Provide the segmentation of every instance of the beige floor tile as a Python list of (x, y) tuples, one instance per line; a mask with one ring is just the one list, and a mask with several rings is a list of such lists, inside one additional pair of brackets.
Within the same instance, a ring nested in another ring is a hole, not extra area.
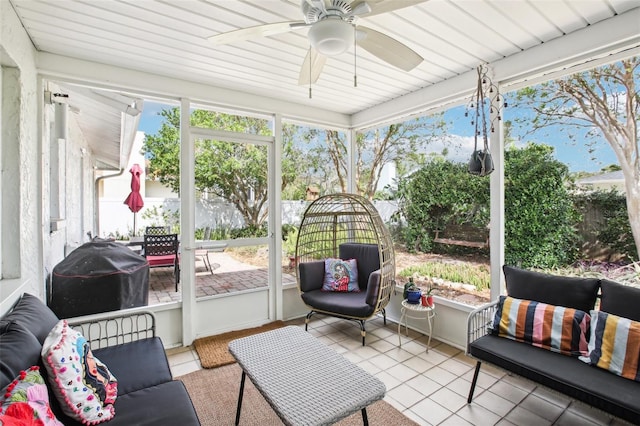
[(430, 423), (413, 412), (409, 410), (405, 410), (403, 413), (404, 415), (418, 424), (418, 425), (423, 426), (434, 426)]
[(403, 364), (408, 367), (412, 368), (414, 370), (419, 373), (423, 373), (434, 366), (434, 365), (427, 361), (417, 356), (406, 360)]
[(537, 384), (525, 378), (515, 375), (510, 374), (506, 374), (502, 379), (504, 381), (520, 388), (526, 391), (532, 392), (536, 388)]
[(607, 414), (602, 411), (587, 405), (581, 402), (577, 401), (572, 401), (568, 408), (568, 410), (585, 418), (590, 421), (600, 424), (608, 424), (611, 420), (611, 416)]
[(455, 414), (454, 414), (438, 425), (439, 426), (472, 426), (472, 423), (467, 422), (466, 420), (462, 418)]
[(390, 391), (386, 393), (403, 407), (401, 411), (414, 405), (425, 398), (425, 396), (411, 387), (405, 384), (401, 384)]
[[(447, 388), (457, 393), (465, 398), (465, 401), (468, 396), (471, 384), (470, 382), (460, 377), (447, 384)], [(482, 389), (478, 388), (477, 390), (478, 394), (482, 392)]]
[(412, 379), (407, 382), (407, 384), (425, 396), (429, 396), (433, 393), (440, 389), (443, 386), (438, 383), (423, 375), (418, 375)]
[(471, 366), (470, 365), (459, 362), (452, 358), (450, 358), (439, 364), (438, 366), (448, 371), (457, 376), (460, 376), (471, 370)]
[(196, 358), (191, 350), (184, 351), (178, 352), (171, 354), (167, 354), (168, 361), (170, 366), (178, 365), (184, 363), (188, 362), (195, 361)]
[(373, 375), (377, 374), (378, 372), (382, 371), (380, 367), (367, 360), (366, 360), (359, 363), (358, 364), (359, 368), (360, 367), (369, 373)]
[(551, 425), (552, 422), (536, 414), (521, 407), (517, 406), (510, 412), (505, 417), (505, 419), (519, 426), (542, 426)]
[(367, 360), (376, 356), (380, 355), (380, 352), (378, 351), (374, 348), (370, 346), (360, 346), (359, 348), (352, 350), (352, 354), (353, 353), (362, 359)]
[(479, 405), (498, 415), (502, 417), (508, 413), (515, 407), (514, 403), (493, 393), (489, 391), (486, 391), (475, 397), (473, 401)]
[[(500, 379), (492, 375), (485, 373), (481, 370), (477, 378), (476, 389), (477, 394), (477, 388), (486, 389), (490, 387), (494, 384)], [(470, 370), (469, 372), (465, 373), (462, 377), (470, 382), (473, 380), (474, 370)]]
[(554, 424), (554, 426), (599, 426), (600, 424), (591, 421), (569, 410), (565, 410), (561, 415)]
[(399, 380), (388, 373), (384, 371), (378, 372), (375, 376), (379, 379), (385, 384), (388, 393), (391, 389), (392, 389), (401, 384)]
[(397, 347), (393, 349), (384, 353), (386, 355), (392, 358), (398, 362), (403, 362), (413, 357), (414, 355), (404, 349)]
[(460, 349), (456, 348), (445, 343), (438, 343), (440, 344), (433, 346), (433, 350), (446, 356), (447, 357), (453, 357), (460, 353), (461, 351)]
[(543, 399), (564, 409), (568, 407), (571, 402), (571, 398), (567, 396), (543, 386), (537, 386), (532, 393), (537, 396)]
[(418, 356), (427, 361), (435, 365), (439, 364), (449, 359), (444, 355), (436, 351), (432, 350), (428, 351), (430, 352), (419, 352)]
[(516, 404), (520, 403), (523, 400), (529, 395), (529, 392), (522, 389), (504, 381), (498, 381), (488, 389), (495, 394), (499, 395), (512, 402)]
[(390, 374), (402, 382), (406, 382), (419, 374), (416, 371), (410, 368), (403, 364), (396, 364), (396, 365), (386, 370)]
[(440, 405), (436, 402), (428, 398), (426, 398), (413, 406), (407, 410), (413, 412), (428, 422), (432, 424), (436, 425), (442, 422), (452, 415), (453, 413)]
[(444, 386), (451, 382), (457, 378), (457, 376), (443, 369), (438, 366), (436, 366), (423, 373), (423, 374), (433, 380)]
[(382, 370), (386, 370), (397, 364), (399, 362), (386, 354), (380, 354), (376, 356), (369, 359), (370, 362), (377, 366)]
[(500, 416), (475, 403), (467, 404), (457, 411), (457, 415), (474, 425), (479, 426), (490, 426), (496, 424), (500, 420)]
[(455, 412), (459, 410), (468, 403), (465, 398), (449, 389), (446, 387), (442, 387), (442, 388), (430, 395), (429, 398), (435, 401), (444, 407), (450, 410)]
[(170, 367), (171, 369), (172, 375), (174, 378), (193, 372), (197, 371), (202, 369), (199, 361), (194, 361), (178, 364)]
[(402, 344), (402, 349), (414, 355), (416, 355), (427, 352), (426, 351), (426, 344), (422, 344), (414, 340), (409, 342), (405, 343)]
[(564, 409), (534, 394), (529, 394), (523, 401), (519, 403), (519, 407), (523, 408), (538, 415), (543, 418), (553, 423), (562, 413)]
[(397, 346), (383, 339), (380, 339), (372, 343), (368, 343), (368, 346), (377, 350), (378, 352), (383, 353), (393, 349)]

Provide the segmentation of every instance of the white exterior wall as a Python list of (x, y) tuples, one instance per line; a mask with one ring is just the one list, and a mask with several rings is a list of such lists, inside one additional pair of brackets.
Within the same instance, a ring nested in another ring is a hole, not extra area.
[[(62, 163), (59, 167), (60, 185), (59, 199), (63, 214), (57, 230), (51, 233), (50, 211), (51, 193), (51, 159), (50, 150), (51, 130), (55, 120), (54, 106), (44, 104), (44, 89), (37, 74), (35, 50), (8, 1), (0, 1), (0, 58), (3, 68), (3, 78), (2, 103), (20, 112), (5, 118), (9, 127), (18, 129), (14, 134), (2, 133), (3, 170), (11, 172), (3, 174), (1, 197), (3, 206), (19, 205), (19, 209), (3, 211), (3, 223), (16, 223), (9, 231), (3, 226), (2, 239), (5, 244), (9, 241), (11, 250), (4, 248), (2, 252), (3, 274), (0, 280), (0, 314), (6, 312), (23, 292), (27, 292), (46, 300), (46, 281), (54, 266), (64, 258), (65, 248), (78, 245), (87, 240), (86, 232), (92, 230), (93, 204), (93, 164), (80, 129), (74, 119), (73, 114), (69, 113), (69, 137), (60, 150), (63, 156)], [(6, 274), (11, 268), (4, 268), (5, 263), (10, 265), (15, 257), (18, 265), (14, 274)], [(18, 181), (14, 186), (12, 178)]]
[[(3, 152), (3, 165), (12, 165), (12, 169), (17, 168), (17, 174), (10, 176), (3, 174), (2, 187), (2, 200), (3, 208), (10, 203), (19, 203), (19, 218), (3, 216), (3, 220), (17, 224), (18, 228), (9, 233), (3, 226), (2, 240), (11, 243), (16, 249), (11, 255), (4, 244), (2, 260), (3, 264), (3, 272), (8, 272), (7, 264), (15, 259), (17, 269), (11, 278), (7, 278), (5, 273), (0, 280), (0, 313), (6, 311), (22, 292), (29, 292), (40, 297), (44, 295), (44, 274), (40, 267), (42, 255), (39, 248), (42, 234), (41, 223), (41, 159), (39, 154), (38, 131), (38, 86), (37, 81), (35, 51), (12, 8), (9, 2), (3, 0), (0, 4), (0, 58), (3, 67), (15, 67), (7, 72), (3, 72), (5, 85), (2, 90), (3, 104), (13, 103), (19, 113), (7, 118), (12, 127), (18, 121), (17, 134), (9, 135), (3, 132), (2, 148)], [(12, 185), (10, 179), (19, 179), (18, 185)], [(9, 96), (17, 92), (19, 97)]]

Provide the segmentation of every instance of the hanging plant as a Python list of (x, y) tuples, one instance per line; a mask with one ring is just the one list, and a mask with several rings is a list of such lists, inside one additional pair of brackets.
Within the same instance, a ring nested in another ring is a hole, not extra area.
[[(477, 70), (478, 76), (476, 90), (472, 97), (465, 116), (469, 116), (469, 110), (472, 110), (473, 118), (471, 124), (475, 126), (474, 141), (474, 149), (468, 167), (469, 174), (487, 177), (494, 169), (493, 161), (490, 153), (488, 127), (493, 134), (495, 130), (491, 115), (494, 107), (492, 102), (496, 101), (501, 102), (501, 98), (497, 86), (495, 86), (487, 75), (488, 71), (487, 67), (483, 65), (478, 65)], [(496, 120), (501, 120), (500, 109), (496, 111)], [(479, 150), (479, 138), (483, 145)]]

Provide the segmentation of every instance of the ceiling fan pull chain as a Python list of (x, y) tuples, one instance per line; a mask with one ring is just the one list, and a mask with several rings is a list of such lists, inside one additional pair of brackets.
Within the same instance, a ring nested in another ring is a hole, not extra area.
[(312, 49), (313, 48), (309, 47), (309, 99), (312, 99), (312, 64), (313, 60), (312, 55)]
[(354, 87), (357, 87), (357, 48), (356, 37), (357, 37), (355, 24), (353, 27), (354, 31)]

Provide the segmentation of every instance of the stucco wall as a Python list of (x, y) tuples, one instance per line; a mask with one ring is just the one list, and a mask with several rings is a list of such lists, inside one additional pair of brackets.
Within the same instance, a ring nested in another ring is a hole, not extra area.
[[(8, 152), (8, 158), (3, 158), (3, 163), (17, 166), (17, 176), (12, 177), (19, 179), (19, 184), (13, 188), (8, 181), (3, 180), (2, 197), (3, 203), (15, 202), (19, 204), (18, 235), (19, 241), (13, 241), (19, 257), (19, 271), (16, 278), (0, 279), (0, 312), (6, 311), (22, 292), (27, 291), (42, 297), (44, 293), (44, 286), (40, 247), (41, 235), (41, 214), (40, 207), (41, 193), (39, 189), (40, 177), (40, 157), (38, 153), (38, 122), (37, 81), (35, 51), (8, 1), (1, 1), (0, 6), (0, 44), (2, 65), (17, 68), (19, 77), (9, 83), (14, 87), (18, 85), (19, 98), (11, 100), (7, 98), (9, 93), (3, 89), (3, 101), (19, 103), (18, 116), (10, 117), (11, 122), (18, 121), (18, 135), (8, 140), (2, 140), (2, 145), (15, 146), (17, 141), (18, 152)], [(1, 238), (12, 238), (12, 234), (4, 232)], [(5, 185), (12, 190), (5, 193)], [(16, 217), (2, 218), (10, 221)]]
[[(45, 87), (41, 84), (37, 71), (36, 52), (8, 1), (0, 1), (0, 59), (3, 69), (2, 105), (14, 113), (3, 116), (3, 126), (16, 131), (2, 133), (2, 149), (3, 177), (0, 182), (3, 211), (2, 220), (3, 224), (2, 233), (3, 248), (2, 253), (3, 274), (0, 280), (0, 314), (6, 312), (23, 292), (28, 292), (46, 300), (46, 280), (53, 268), (64, 256), (66, 247), (70, 244), (78, 244), (87, 240), (86, 232), (91, 230), (93, 211), (93, 162), (81, 131), (71, 113), (69, 119), (69, 137), (61, 151), (64, 161), (59, 170), (61, 182), (60, 198), (64, 207), (64, 222), (59, 230), (52, 232), (50, 219), (51, 183), (51, 129), (55, 119), (54, 107), (43, 103)], [(15, 259), (16, 268), (10, 268)]]

